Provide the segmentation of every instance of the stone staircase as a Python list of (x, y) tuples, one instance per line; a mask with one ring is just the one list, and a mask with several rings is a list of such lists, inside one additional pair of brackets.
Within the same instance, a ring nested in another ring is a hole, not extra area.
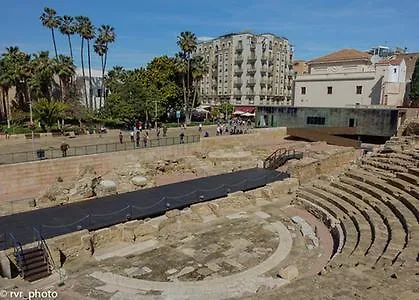
[(44, 248), (39, 246), (35, 246), (35, 247), (24, 249), (19, 250), (15, 255), (17, 266), (20, 271), (23, 278), (24, 279), (31, 282), (48, 276), (52, 273), (51, 272), (47, 257), (47, 254)]

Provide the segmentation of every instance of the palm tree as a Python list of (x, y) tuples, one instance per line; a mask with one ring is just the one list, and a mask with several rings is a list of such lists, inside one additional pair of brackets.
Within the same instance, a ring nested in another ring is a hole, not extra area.
[(71, 39), (71, 34), (72, 36), (75, 32), (76, 27), (75, 29), (74, 19), (72, 16), (64, 15), (64, 16), (60, 18), (60, 28), (59, 26), (60, 31), (63, 35), (67, 35), (71, 59), (73, 60), (73, 55)]
[(187, 69), (187, 65), (185, 57), (183, 52), (180, 52), (175, 55), (175, 66), (176, 72), (181, 75), (180, 76), (182, 81), (183, 97), (184, 96), (183, 107), (186, 111), (187, 103), (187, 91), (185, 78), (186, 78)]
[(56, 61), (56, 73), (60, 79), (63, 84), (63, 99), (65, 103), (67, 99), (68, 98), (71, 81), (73, 77), (75, 74), (75, 68), (76, 68), (73, 62), (72, 58), (64, 55), (59, 55), (58, 59)]
[[(195, 106), (197, 97), (199, 93), (199, 84), (201, 81), (204, 75), (208, 74), (208, 67), (207, 63), (204, 58), (200, 56), (197, 56), (192, 59), (191, 64), (193, 83), (193, 88), (194, 92), (192, 102), (191, 108), (193, 109)], [(191, 115), (188, 116), (191, 117)]]
[(33, 106), (35, 117), (39, 119), (45, 123), (48, 127), (52, 127), (63, 115), (68, 106), (64, 103), (46, 99), (41, 97)]
[(41, 51), (35, 55), (34, 53), (30, 63), (32, 74), (29, 79), (29, 86), (31, 91), (36, 99), (43, 97), (51, 100), (53, 93), (53, 86), (54, 80), (53, 78), (57, 68), (56, 61), (57, 63), (57, 59), (54, 60), (49, 58), (49, 53), (46, 51)]
[[(16, 94), (15, 98), (18, 105), (22, 106), (26, 106), (29, 102), (29, 94), (27, 86), (27, 81), (32, 73), (30, 63), (30, 55), (23, 52), (17, 47), (8, 47), (3, 55), (9, 70), (9, 75), (11, 79), (12, 84), (16, 89)], [(11, 111), (11, 106), (9, 102), (9, 116)]]
[(12, 79), (13, 81), (13, 78), (10, 72), (10, 67), (5, 57), (0, 58), (0, 87), (2, 91), (2, 106), (1, 104), (2, 109), (1, 112), (3, 117), (5, 116), (7, 120), (8, 128), (10, 128), (10, 122), (11, 112), (9, 98), (9, 91), (13, 84)]
[(83, 16), (78, 16), (74, 19), (76, 19), (76, 31), (79, 35), (81, 39), (81, 64), (83, 79), (84, 93), (85, 95), (86, 107), (89, 108), (89, 104), (87, 92), (87, 87), (85, 78), (84, 59), (84, 33), (86, 20), (88, 20), (88, 18)]
[[(104, 80), (108, 54), (109, 46), (109, 44), (114, 43), (116, 38), (116, 36), (115, 31), (113, 27), (109, 25), (101, 25), (101, 26), (98, 31), (97, 45), (98, 44), (104, 44), (102, 45), (103, 55), (100, 57), (103, 58), (102, 63), (102, 76), (101, 89), (105, 102), (105, 95), (106, 97), (105, 88), (106, 88), (104, 84), (105, 84)], [(100, 106), (102, 101), (102, 96), (101, 94), (100, 101)]]
[(57, 17), (56, 12), (55, 10), (51, 8), (46, 7), (45, 6), (44, 11), (40, 17), (43, 26), (48, 28), (51, 29), (52, 38), (54, 47), (55, 53), (56, 58), (58, 58), (58, 54), (56, 45), (54, 29), (59, 27), (60, 25), (60, 20), (58, 16)]
[[(190, 63), (193, 52), (196, 50), (197, 46), (197, 39), (194, 33), (193, 33), (189, 31), (184, 31), (186, 32), (181, 32), (177, 39), (177, 43), (181, 50), (183, 54), (184, 59), (186, 60), (187, 66), (186, 74), (187, 100), (187, 104), (189, 103), (190, 99), (191, 86), (190, 77)], [(187, 107), (184, 107), (185, 111), (187, 110)]]

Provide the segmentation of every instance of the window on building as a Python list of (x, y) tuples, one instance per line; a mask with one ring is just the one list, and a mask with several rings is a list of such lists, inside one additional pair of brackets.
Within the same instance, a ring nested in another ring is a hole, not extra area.
[(312, 125), (325, 125), (325, 117), (313, 117), (309, 116), (308, 118), (307, 116), (307, 120), (306, 123)]
[(333, 90), (331, 86), (328, 86), (327, 89), (327, 94), (332, 94)]
[(97, 89), (97, 97), (101, 97), (102, 95), (102, 90), (101, 89)]
[(349, 127), (355, 127), (356, 125), (356, 120), (354, 118), (350, 118), (349, 121)]
[[(306, 94), (306, 87), (301, 87), (301, 94), (304, 95)], [(282, 81), (281, 82), (282, 84)]]
[(361, 93), (362, 95), (362, 86), (356, 86), (356, 94), (360, 95)]

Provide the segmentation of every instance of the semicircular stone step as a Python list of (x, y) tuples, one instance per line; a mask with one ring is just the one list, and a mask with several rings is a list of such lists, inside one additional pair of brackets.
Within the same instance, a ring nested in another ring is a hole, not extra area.
[(371, 207), (360, 199), (345, 191), (342, 187), (343, 183), (336, 182), (329, 184), (324, 184), (317, 186), (338, 197), (359, 211), (370, 225), (371, 233), (371, 241), (366, 253), (365, 252), (366, 259), (362, 261), (363, 263), (374, 264), (384, 252), (389, 242), (389, 234), (387, 226), (386, 226), (384, 217), (379, 214)]

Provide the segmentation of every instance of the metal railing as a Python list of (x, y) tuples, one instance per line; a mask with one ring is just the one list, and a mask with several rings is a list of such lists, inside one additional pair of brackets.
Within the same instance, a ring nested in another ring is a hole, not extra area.
[(16, 152), (10, 153), (0, 154), (0, 164), (9, 164), (33, 161), (39, 160), (60, 158), (64, 157), (79, 156), (103, 153), (141, 149), (174, 145), (183, 144), (195, 143), (200, 141), (200, 135), (191, 135), (187, 136), (185, 135), (182, 143), (180, 136), (177, 136), (151, 139), (145, 144), (142, 136), (138, 145), (135, 141), (133, 142), (129, 141), (121, 143), (117, 142), (113, 143), (84, 145), (82, 146), (70, 146), (64, 155), (63, 151), (59, 148), (34, 149), (35, 151)]
[(22, 269), (23, 259), (23, 248), (21, 243), (17, 241), (13, 234), (11, 233), (9, 233), (10, 240), (12, 244), (14, 250), (14, 254), (19, 271), (19, 273), (20, 271), (22, 278), (24, 274), (24, 270)]
[(33, 227), (34, 237), (34, 241), (38, 243), (38, 248), (43, 249), (44, 255), (44, 257), (48, 265), (48, 269), (51, 273), (55, 270), (57, 270), (58, 271), (60, 280), (60, 284), (62, 284), (64, 280), (63, 275), (62, 277), (61, 269), (58, 267), (48, 246), (40, 231), (38, 229), (34, 228)]
[(278, 149), (270, 155), (264, 160), (263, 167), (266, 169), (276, 169), (284, 164), (287, 160), (294, 159), (300, 159), (304, 156), (302, 152), (295, 151), (295, 149), (292, 150), (280, 148), (281, 149)]

